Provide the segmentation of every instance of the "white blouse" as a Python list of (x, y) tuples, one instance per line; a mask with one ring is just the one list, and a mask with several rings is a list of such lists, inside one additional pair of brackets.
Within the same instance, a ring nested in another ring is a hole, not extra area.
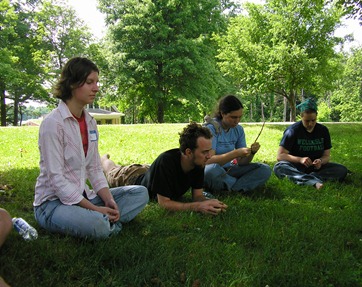
[[(38, 176), (35, 188), (35, 197), (33, 205), (38, 206), (46, 201), (59, 199), (63, 204), (70, 205), (78, 204), (83, 198), (83, 192), (86, 191), (88, 199), (95, 198), (97, 192), (101, 189), (109, 186), (104, 175), (98, 150), (98, 132), (96, 122), (87, 111), (84, 110), (88, 136), (88, 149), (86, 158), (84, 153), (80, 130), (78, 122), (73, 116), (65, 103), (61, 101), (58, 107), (51, 112), (43, 121), (40, 127), (38, 144), (40, 153), (40, 175)], [(85, 181), (88, 179), (94, 190), (91, 190)]]

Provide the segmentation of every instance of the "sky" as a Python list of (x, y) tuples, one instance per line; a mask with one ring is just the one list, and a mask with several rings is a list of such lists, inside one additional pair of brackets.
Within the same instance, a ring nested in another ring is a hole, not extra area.
[[(105, 32), (106, 31), (103, 14), (97, 10), (97, 0), (68, 0), (68, 2), (76, 11), (78, 17), (84, 21), (86, 25), (90, 28), (93, 34), (96, 38), (101, 39)], [(347, 20), (343, 22), (345, 26), (338, 29), (335, 34), (337, 36), (343, 36), (350, 33), (353, 33), (355, 40), (355, 42), (346, 45), (345, 49), (348, 50), (352, 47), (362, 45), (362, 34), (361, 32), (362, 28), (359, 24), (357, 20)], [(261, 3), (263, 0), (249, 0), (250, 2), (254, 2)], [(240, 2), (245, 0), (239, 0)]]
[(74, 8), (79, 18), (83, 20), (85, 23), (91, 30), (93, 34), (96, 38), (101, 39), (105, 32), (105, 18), (103, 14), (97, 9), (97, 4), (98, 6), (97, 0), (68, 0), (69, 5)]

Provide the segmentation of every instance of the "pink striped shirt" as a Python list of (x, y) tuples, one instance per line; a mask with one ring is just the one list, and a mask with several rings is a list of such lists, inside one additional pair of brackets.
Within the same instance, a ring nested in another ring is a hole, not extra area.
[[(59, 199), (63, 204), (70, 205), (78, 204), (83, 198), (83, 191), (85, 190), (89, 199), (94, 198), (99, 190), (109, 186), (107, 182), (102, 169), (98, 148), (98, 133), (96, 121), (84, 110), (88, 133), (88, 151), (86, 157), (84, 153), (80, 130), (78, 122), (72, 115), (65, 103), (61, 101), (58, 107), (51, 112), (43, 121), (40, 127), (38, 144), (40, 153), (40, 175), (38, 176), (35, 188), (35, 197), (33, 205), (38, 206), (46, 201)], [(92, 191), (86, 183), (87, 178), (94, 189)]]

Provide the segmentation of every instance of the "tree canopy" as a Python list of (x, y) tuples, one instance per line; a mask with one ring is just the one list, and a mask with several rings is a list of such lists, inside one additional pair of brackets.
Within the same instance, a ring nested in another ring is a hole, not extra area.
[(336, 67), (332, 62), (337, 55), (333, 47), (342, 39), (334, 38), (333, 33), (340, 21), (341, 11), (334, 6), (326, 7), (323, 1), (297, 0), (291, 0), (281, 1), (273, 0), (267, 1), (265, 5), (245, 4), (247, 15), (241, 15), (231, 20), (226, 33), (215, 37), (220, 45), (218, 57), (221, 70), (229, 75), (240, 88), (242, 93), (253, 94), (274, 94), (284, 97), (289, 103), (291, 114), (290, 119), (294, 121), (296, 117), (295, 108), (297, 97), (301, 95), (303, 90), (312, 93), (318, 94), (326, 89), (335, 75)]
[(338, 81), (339, 85), (333, 94), (331, 98), (331, 104), (333, 108), (331, 110), (331, 116), (332, 120), (337, 121), (341, 121), (345, 122), (352, 121), (362, 121), (362, 109), (361, 111), (362, 102), (362, 49), (354, 49), (347, 59), (345, 66), (345, 68), (340, 81)]
[[(0, 47), (1, 51), (0, 60), (1, 125), (6, 126), (8, 117), (14, 125), (18, 125), (20, 109), (27, 100), (45, 100), (51, 102), (50, 94), (52, 83), (59, 73), (65, 61), (71, 57), (79, 55), (87, 55), (87, 48), (91, 39), (90, 33), (84, 28), (84, 24), (75, 16), (75, 11), (66, 6), (62, 1), (15, 1), (1, 0), (0, 5)], [(13, 100), (10, 104), (6, 104), (5, 99)], [(11, 116), (8, 111), (12, 111)]]
[(218, 99), (227, 93), (236, 93), (245, 105), (244, 120), (257, 121), (268, 115), (271, 121), (290, 120), (296, 120), (295, 105), (309, 95), (315, 95), (321, 106), (321, 118), (325, 120), (346, 121), (361, 120), (358, 106), (361, 102), (360, 47), (346, 53), (337, 48), (350, 38), (335, 38), (334, 33), (345, 16), (360, 17), (361, 6), (358, 1), (302, 0), (268, 0), (261, 4), (246, 3), (241, 7), (228, 0), (144, 0), (98, 0), (99, 8), (106, 16), (107, 34), (103, 40), (93, 39), (89, 29), (64, 0), (0, 0), (0, 99), (1, 125), (17, 125), (25, 113), (24, 104), (30, 100), (47, 101), (51, 107), (56, 102), (51, 96), (52, 87), (66, 61), (73, 56), (89, 56), (100, 68), (100, 89), (95, 105), (115, 105), (126, 115), (125, 122), (130, 123), (157, 122), (186, 122), (190, 120), (202, 121), (205, 114), (210, 114)]
[(215, 55), (215, 46), (210, 40), (212, 34), (222, 30), (226, 22), (222, 9), (224, 9), (219, 0), (156, 1), (152, 0), (141, 1), (129, 0), (115, 1), (99, 0), (101, 11), (106, 13), (110, 31), (113, 68), (115, 75), (121, 75), (119, 80), (115, 79), (118, 84), (118, 91), (122, 97), (140, 107), (140, 112), (143, 117), (149, 116), (152, 121), (159, 122), (164, 122), (165, 113), (170, 120), (177, 110), (186, 105), (192, 110), (192, 106), (200, 108), (202, 112), (211, 100), (219, 96), (224, 88), (225, 84), (216, 66)]

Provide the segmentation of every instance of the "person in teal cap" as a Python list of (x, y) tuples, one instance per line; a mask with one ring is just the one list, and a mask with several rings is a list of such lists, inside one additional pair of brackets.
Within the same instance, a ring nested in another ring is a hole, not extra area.
[(288, 127), (284, 132), (277, 154), (277, 162), (274, 167), (274, 173), (280, 179), (287, 178), (299, 185), (308, 185), (313, 186), (317, 189), (322, 189), (324, 181), (331, 180), (343, 181), (349, 171), (346, 167), (340, 164), (330, 162), (330, 151), (332, 147), (330, 135), (327, 127), (321, 124), (317, 123), (318, 110), (317, 105), (313, 99), (309, 98), (297, 106), (297, 110), (300, 112), (301, 120)]

